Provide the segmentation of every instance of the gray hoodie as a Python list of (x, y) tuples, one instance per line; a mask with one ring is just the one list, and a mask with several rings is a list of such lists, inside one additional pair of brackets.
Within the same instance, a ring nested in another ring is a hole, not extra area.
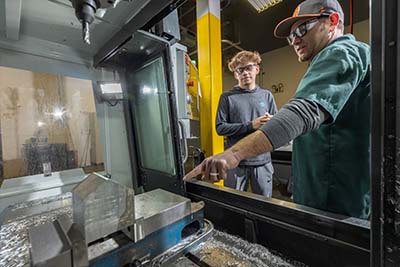
[[(249, 134), (255, 131), (252, 126), (252, 122), (254, 119), (263, 115), (267, 112), (273, 116), (277, 111), (277, 109), (274, 98), (271, 92), (258, 86), (252, 90), (241, 89), (239, 86), (235, 86), (229, 91), (223, 93), (220, 98), (216, 118), (216, 129), (218, 134), (226, 137), (226, 141), (225, 150)], [(265, 164), (271, 162), (270, 153), (266, 153), (256, 157), (244, 160), (240, 162), (240, 166), (260, 166)]]

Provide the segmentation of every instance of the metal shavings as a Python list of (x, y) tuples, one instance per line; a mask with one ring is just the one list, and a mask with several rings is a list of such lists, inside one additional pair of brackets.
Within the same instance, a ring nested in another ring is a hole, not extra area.
[(302, 263), (287, 259), (270, 251), (266, 248), (260, 245), (250, 243), (240, 238), (215, 230), (214, 231), (213, 236), (207, 241), (196, 247), (191, 253), (198, 257), (202, 261), (211, 266), (228, 267), (234, 266), (239, 267), (251, 267), (255, 266), (260, 267), (302, 267), (307, 266)]
[[(29, 252), (30, 246), (28, 231), (29, 227), (35, 226), (56, 220), (60, 215), (67, 214), (71, 219), (72, 215), (72, 207), (65, 207), (41, 214), (18, 219), (9, 223), (2, 225), (0, 231), (0, 267), (16, 267), (29, 266), (30, 262)], [(26, 208), (25, 204), (21, 204), (21, 207)], [(33, 203), (27, 203), (27, 205), (33, 205)]]
[(55, 196), (39, 199), (31, 201), (27, 201), (11, 205), (8, 207), (12, 210), (27, 208), (39, 205), (45, 205), (51, 203), (55, 201), (62, 200), (67, 200), (72, 198), (72, 193), (70, 192), (68, 192), (63, 194)]

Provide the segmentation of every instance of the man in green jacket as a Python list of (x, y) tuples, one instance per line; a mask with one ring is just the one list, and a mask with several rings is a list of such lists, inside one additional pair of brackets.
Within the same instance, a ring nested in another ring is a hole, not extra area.
[(296, 53), (300, 62), (311, 62), (297, 89), (295, 96), (267, 123), (258, 130), (222, 153), (208, 158), (183, 178), (187, 181), (203, 172), (206, 180), (225, 179), (227, 170), (236, 167), (241, 160), (276, 149), (294, 139), (292, 160), (294, 181), (294, 189), (293, 196), (296, 203), (328, 211), (360, 218), (368, 218), (370, 211), (369, 197), (370, 165), (370, 49), (368, 45), (355, 40), (354, 36), (349, 34), (344, 35), (344, 18), (343, 11), (337, 0), (306, 0), (297, 7), (292, 16), (283, 20), (276, 26), (274, 34), (280, 38), (286, 38)]

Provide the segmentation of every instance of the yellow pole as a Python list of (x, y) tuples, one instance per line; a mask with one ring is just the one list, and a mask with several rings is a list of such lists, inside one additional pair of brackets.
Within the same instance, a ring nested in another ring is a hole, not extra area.
[(198, 63), (200, 86), (202, 95), (200, 99), (200, 137), (202, 150), (205, 151), (206, 156), (210, 156), (224, 151), (223, 142), (223, 137), (217, 135), (215, 127), (215, 122), (216, 114), (219, 98), (222, 92), (221, 34), (220, 13), (220, 0), (197, 0), (197, 37), (198, 59)]

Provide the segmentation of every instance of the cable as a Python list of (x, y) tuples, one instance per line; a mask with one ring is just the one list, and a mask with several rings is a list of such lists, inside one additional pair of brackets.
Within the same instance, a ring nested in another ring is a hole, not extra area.
[(106, 100), (105, 101), (108, 105), (109, 106), (113, 107), (116, 106), (119, 102), (119, 100), (115, 100), (115, 102), (114, 103), (110, 102), (112, 101)]

